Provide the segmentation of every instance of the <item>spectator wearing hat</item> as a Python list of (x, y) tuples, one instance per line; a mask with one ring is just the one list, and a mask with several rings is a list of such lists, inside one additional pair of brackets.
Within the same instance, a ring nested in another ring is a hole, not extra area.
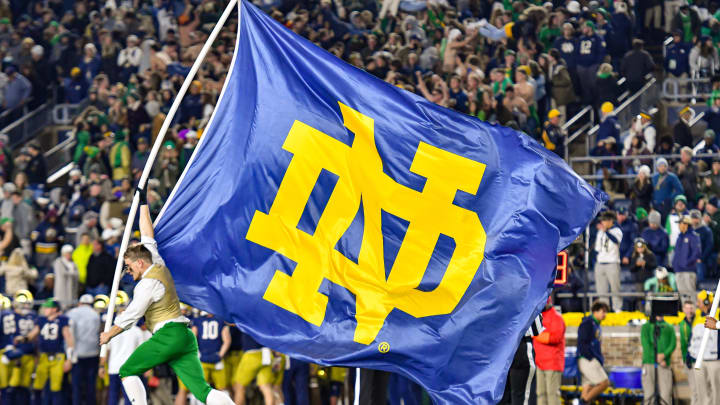
[(666, 219), (665, 228), (669, 236), (669, 262), (672, 262), (672, 253), (676, 244), (677, 239), (680, 233), (679, 226), (681, 217), (690, 215), (687, 209), (687, 200), (684, 195), (679, 195), (675, 197), (674, 202), (673, 209)]
[[(653, 404), (651, 398), (658, 395), (664, 404), (672, 404), (673, 379), (671, 365), (671, 358), (676, 346), (676, 336), (674, 328), (664, 320), (663, 316), (657, 316), (653, 321), (645, 323), (641, 329), (642, 358), (643, 362), (642, 371), (642, 381), (644, 404)], [(656, 386), (656, 381), (659, 392), (655, 392)]]
[(80, 297), (78, 306), (68, 311), (66, 315), (70, 320), (70, 325), (74, 340), (75, 353), (77, 360), (73, 367), (72, 376), (72, 394), (74, 404), (94, 404), (96, 396), (96, 384), (87, 382), (95, 382), (98, 372), (100, 348), (99, 343), (99, 335), (101, 331), (101, 323), (100, 316), (93, 308), (94, 298), (89, 294), (85, 294)]
[(664, 267), (660, 266), (655, 269), (654, 276), (647, 279), (642, 287), (645, 292), (673, 292), (678, 291), (675, 274), (670, 272)]
[(636, 222), (626, 206), (619, 206), (616, 211), (616, 217), (617, 221), (616, 224), (622, 232), (622, 240), (620, 244), (620, 250), (621, 264), (624, 266), (631, 265), (630, 261), (633, 251), (633, 241), (638, 235), (638, 227)]
[(565, 331), (566, 327), (563, 319), (557, 312), (553, 306), (552, 296), (549, 296), (542, 314), (543, 332), (533, 338), (533, 345), (535, 352), (535, 359), (537, 367), (537, 376), (536, 389), (538, 405), (560, 405), (560, 385), (564, 368), (565, 352)]
[(577, 72), (580, 85), (581, 103), (592, 105), (597, 94), (597, 80), (596, 76), (599, 65), (603, 62), (606, 52), (606, 45), (604, 39), (595, 33), (595, 24), (589, 20), (584, 22), (582, 29), (582, 34), (578, 40), (577, 63)]
[(648, 216), (648, 227), (643, 230), (640, 237), (646, 242), (648, 248), (652, 251), (656, 258), (657, 265), (665, 265), (667, 252), (669, 247), (669, 238), (667, 233), (664, 228), (660, 226), (661, 222), (661, 216), (658, 211), (652, 210)]
[(55, 282), (53, 295), (56, 300), (60, 303), (62, 308), (68, 308), (74, 303), (78, 296), (79, 289), (78, 280), (78, 269), (72, 259), (74, 249), (72, 245), (66, 244), (61, 249), (61, 254), (53, 263), (53, 272), (55, 276)]
[(703, 221), (702, 213), (696, 209), (690, 210), (690, 214), (693, 229), (698, 236), (700, 241), (700, 246), (701, 252), (700, 257), (700, 261), (697, 265), (697, 281), (700, 282), (704, 280), (707, 274), (711, 273), (713, 271), (716, 264), (715, 260), (717, 256), (714, 252), (714, 240), (712, 231)]
[(679, 233), (672, 257), (672, 265), (676, 276), (678, 287), (678, 291), (685, 296), (689, 295), (692, 296), (696, 294), (697, 280), (697, 264), (701, 262), (701, 246), (699, 236), (691, 229), (692, 221), (689, 215), (685, 215), (680, 218), (678, 225), (679, 227)]
[(649, 112), (643, 111), (633, 120), (630, 129), (630, 136), (625, 138), (625, 148), (628, 149), (633, 136), (641, 136), (645, 142), (649, 151), (659, 153), (659, 152), (655, 150), (657, 133), (655, 126), (653, 125), (652, 118)]
[(173, 141), (166, 141), (163, 146), (159, 161), (155, 163), (154, 177), (160, 180), (160, 185), (158, 190), (161, 194), (166, 195), (172, 190), (180, 174), (179, 154)]
[[(655, 255), (647, 245), (647, 242), (641, 237), (639, 237), (634, 240), (633, 246), (634, 246), (631, 258), (630, 259), (630, 271), (635, 287), (636, 291), (643, 291), (644, 282), (651, 276), (653, 270), (657, 265), (657, 260)], [(634, 309), (642, 310), (642, 299), (640, 299), (635, 301)]]
[(673, 139), (675, 143), (682, 147), (693, 147), (693, 137), (690, 128), (689, 123), (695, 115), (694, 110), (688, 106), (679, 111), (680, 118), (673, 127)]
[(559, 124), (560, 122), (560, 112), (556, 109), (552, 109), (548, 114), (548, 119), (545, 123), (542, 135), (542, 139), (546, 148), (554, 152), (562, 158), (564, 158), (565, 146), (565, 136)]
[(652, 204), (654, 209), (658, 210), (662, 216), (666, 216), (671, 210), (674, 199), (679, 195), (683, 194), (682, 184), (676, 175), (668, 170), (668, 164), (666, 158), (658, 158), (655, 163), (656, 171), (652, 178), (653, 194)]
[[(26, 102), (32, 91), (32, 86), (29, 80), (18, 72), (15, 65), (11, 64), (4, 68), (4, 72), (7, 77), (7, 83), (4, 88), (4, 97), (2, 105), (3, 111), (12, 110)], [(21, 113), (13, 113), (11, 117), (12, 120), (20, 117)]]
[(614, 138), (616, 142), (619, 141), (620, 135), (620, 125), (618, 124), (617, 117), (613, 114), (614, 108), (613, 104), (610, 102), (604, 102), (601, 106), (600, 110), (601, 112), (601, 118), (598, 130), (597, 140), (602, 140), (610, 137)]
[[(683, 34), (682, 30), (675, 30), (673, 33), (673, 41), (665, 47), (665, 52), (664, 67), (670, 78), (687, 78), (689, 74), (689, 56), (692, 46), (692, 42), (685, 42), (683, 39)], [(672, 1), (665, 1), (668, 3)]]
[(63, 84), (64, 98), (67, 103), (74, 104), (78, 104), (86, 98), (88, 93), (88, 82), (83, 76), (81, 69), (78, 67), (73, 67), (70, 71), (70, 78), (63, 78)]
[(646, 165), (642, 165), (637, 171), (637, 175), (633, 181), (629, 195), (629, 197), (632, 201), (632, 208), (636, 210), (641, 207), (647, 212), (650, 210), (653, 192), (653, 187), (651, 181), (651, 173), (650, 168)]
[[(623, 237), (622, 229), (615, 225), (616, 215), (613, 211), (608, 211), (600, 215), (600, 219), (596, 225), (597, 231), (594, 250), (597, 252), (596, 262), (594, 272), (596, 288), (597, 292), (601, 294), (614, 293), (620, 292), (620, 266), (621, 260), (620, 251), (620, 247)], [(612, 307), (614, 311), (619, 312), (622, 307), (622, 299), (617, 296), (612, 296)]]

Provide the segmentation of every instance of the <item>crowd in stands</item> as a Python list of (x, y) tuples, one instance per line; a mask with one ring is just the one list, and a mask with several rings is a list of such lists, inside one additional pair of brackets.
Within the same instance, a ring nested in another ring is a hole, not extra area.
[[(720, 153), (720, 60), (716, 46), (720, 38), (720, 13), (715, 2), (705, 1), (585, 1), (433, 0), (429, 1), (307, 0), (255, 2), (280, 23), (356, 67), (440, 105), (524, 132), (565, 158), (563, 122), (586, 105), (597, 111), (599, 130), (591, 154), (597, 158), (676, 154), (672, 159), (598, 160), (599, 185), (611, 196), (612, 209), (603, 213), (592, 227), (590, 260), (598, 293), (621, 291), (621, 271), (630, 273), (636, 291), (677, 291), (694, 298), (700, 280), (718, 277), (718, 253), (720, 249), (720, 158), (707, 155)], [(55, 299), (40, 312), (73, 311), (83, 293), (92, 296), (78, 307), (106, 305), (130, 200), (152, 145), (184, 79), (226, 4), (218, 0), (0, 0), (0, 114), (9, 110), (7, 119), (17, 118), (17, 106), (36, 107), (47, 101), (87, 105), (74, 121), (74, 168), (62, 184), (46, 184), (50, 171), (39, 142), (32, 142), (13, 152), (7, 135), (0, 135), (0, 287), (7, 297), (16, 297), (16, 315), (26, 315), (28, 293), (36, 300)], [(150, 177), (148, 200), (153, 217), (157, 215), (190, 158), (209, 121), (232, 59), (238, 22), (234, 15), (222, 30), (176, 114)], [(646, 84), (646, 75), (660, 69), (669, 77), (708, 77), (712, 94), (704, 119), (709, 127), (701, 140), (694, 140), (689, 125), (695, 114), (691, 107), (684, 108), (671, 133), (658, 132), (653, 111), (643, 111), (626, 129), (614, 114), (621, 92), (637, 92)], [(238, 377), (242, 385), (255, 379), (267, 404), (280, 395), (279, 364), (264, 374)], [(230, 390), (240, 361), (237, 352), (244, 342), (234, 329), (224, 372), (212, 384)], [(343, 370), (313, 368), (312, 376), (325, 379), (323, 397), (335, 405), (346, 375)], [(156, 369), (150, 380), (155, 403), (168, 403), (174, 380), (168, 370)], [(19, 394), (22, 401), (34, 386), (24, 380), (1, 388), (0, 397)], [(659, 45), (666, 36), (673, 36), (660, 67), (645, 48)], [(641, 299), (610, 298), (612, 310), (642, 308)], [(405, 380), (392, 380), (402, 387), (406, 405), (419, 396), (417, 387)], [(112, 370), (102, 375), (113, 399), (120, 396)], [(557, 375), (545, 372), (543, 396), (551, 396)], [(580, 300), (557, 299), (564, 311), (581, 311)], [(13, 353), (12, 367), (28, 367), (27, 353)], [(571, 262), (577, 269), (585, 266), (583, 253), (574, 252)], [(565, 289), (578, 292), (580, 279), (576, 271)], [(557, 342), (556, 331), (542, 337), (542, 343)], [(615, 180), (614, 174), (635, 174), (632, 180)], [(131, 295), (132, 283), (125, 278), (120, 286)], [(309, 378), (302, 364), (298, 376), (298, 381)], [(133, 337), (143, 339), (140, 326)]]

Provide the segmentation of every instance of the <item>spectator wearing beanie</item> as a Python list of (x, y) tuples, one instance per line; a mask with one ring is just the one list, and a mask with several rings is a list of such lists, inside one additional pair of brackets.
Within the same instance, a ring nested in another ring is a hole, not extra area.
[(673, 138), (674, 142), (682, 147), (693, 147), (693, 137), (689, 125), (689, 123), (695, 115), (693, 109), (688, 106), (686, 106), (679, 112), (680, 118), (673, 127)]
[(654, 276), (647, 279), (644, 284), (643, 289), (646, 292), (664, 292), (664, 293), (677, 291), (677, 286), (675, 274), (670, 272), (664, 267), (660, 266), (655, 269)]
[(617, 142), (619, 141), (620, 133), (620, 125), (618, 124), (617, 117), (613, 114), (614, 108), (613, 104), (610, 102), (604, 102), (601, 106), (601, 121), (598, 130), (597, 140), (602, 140), (611, 137)]
[(674, 251), (672, 257), (672, 263), (673, 269), (676, 274), (676, 278), (680, 294), (684, 296), (694, 296), (697, 290), (697, 264), (700, 263), (701, 253), (701, 249), (699, 236), (691, 229), (692, 221), (689, 215), (680, 217), (679, 225), (679, 233)]
[(78, 268), (72, 260), (72, 256), (74, 249), (71, 245), (67, 244), (61, 248), (61, 254), (53, 263), (53, 269), (55, 277), (54, 293), (54, 297), (60, 304), (62, 308), (68, 308), (77, 300), (79, 288), (78, 281)]
[(673, 209), (667, 218), (665, 228), (669, 236), (669, 254), (668, 261), (672, 264), (672, 256), (674, 248), (675, 248), (677, 239), (680, 233), (680, 219), (684, 216), (690, 215), (687, 209), (687, 200), (684, 195), (679, 195), (675, 197)]
[(650, 168), (646, 165), (642, 165), (638, 170), (637, 176), (633, 182), (630, 194), (630, 198), (632, 201), (632, 207), (636, 209), (641, 206), (646, 212), (650, 210), (653, 191), (653, 187), (651, 181), (651, 175)]
[(713, 254), (714, 246), (714, 241), (712, 231), (703, 221), (702, 213), (696, 209), (690, 210), (690, 217), (692, 221), (692, 228), (698, 236), (700, 241), (700, 247), (701, 251), (700, 256), (700, 262), (697, 263), (697, 276), (698, 282), (704, 281), (709, 272), (715, 267), (713, 261), (716, 261), (716, 255)]
[[(655, 267), (657, 267), (657, 258), (647, 245), (647, 242), (641, 237), (635, 239), (633, 253), (630, 262), (630, 270), (633, 282), (634, 282), (636, 291), (643, 291), (644, 283), (650, 278)], [(642, 310), (642, 298), (636, 304), (635, 309)]]
[(683, 194), (683, 188), (677, 176), (673, 173), (668, 171), (668, 161), (664, 158), (659, 158), (656, 162), (656, 174), (652, 177), (653, 193), (653, 197), (652, 202), (653, 208), (659, 211), (664, 217), (670, 212), (673, 199), (677, 196)]
[(669, 238), (667, 233), (664, 228), (660, 226), (661, 222), (661, 216), (659, 212), (652, 210), (648, 216), (648, 227), (643, 230), (641, 234), (642, 239), (647, 243), (647, 245), (656, 257), (657, 265), (665, 265), (669, 244)]
[(560, 386), (564, 368), (565, 344), (565, 331), (566, 327), (563, 318), (554, 310), (552, 299), (550, 295), (542, 313), (544, 331), (538, 335), (533, 337), (533, 345), (535, 352), (535, 359), (537, 367), (537, 379), (536, 388), (538, 405), (560, 405)]

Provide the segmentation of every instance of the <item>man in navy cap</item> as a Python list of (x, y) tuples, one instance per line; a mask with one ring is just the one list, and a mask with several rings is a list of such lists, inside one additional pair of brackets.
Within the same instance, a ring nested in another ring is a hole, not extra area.
[(628, 207), (622, 206), (617, 209), (617, 226), (622, 230), (622, 240), (620, 244), (620, 254), (622, 266), (628, 266), (630, 263), (630, 258), (633, 252), (633, 241), (638, 235), (638, 227), (632, 215), (628, 211)]

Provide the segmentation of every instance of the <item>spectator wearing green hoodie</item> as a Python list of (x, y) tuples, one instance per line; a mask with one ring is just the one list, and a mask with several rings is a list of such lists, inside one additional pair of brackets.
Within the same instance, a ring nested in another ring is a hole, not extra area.
[[(670, 367), (672, 354), (676, 346), (676, 338), (674, 328), (665, 321), (663, 317), (657, 316), (654, 322), (649, 322), (644, 324), (641, 329), (641, 342), (643, 351), (642, 382), (644, 397), (643, 403), (647, 405), (655, 403), (653, 400), (655, 395), (659, 395), (662, 403), (670, 404), (672, 401), (672, 390), (673, 386), (672, 375), (672, 371)], [(655, 392), (655, 378), (657, 372), (657, 387), (660, 392)]]

